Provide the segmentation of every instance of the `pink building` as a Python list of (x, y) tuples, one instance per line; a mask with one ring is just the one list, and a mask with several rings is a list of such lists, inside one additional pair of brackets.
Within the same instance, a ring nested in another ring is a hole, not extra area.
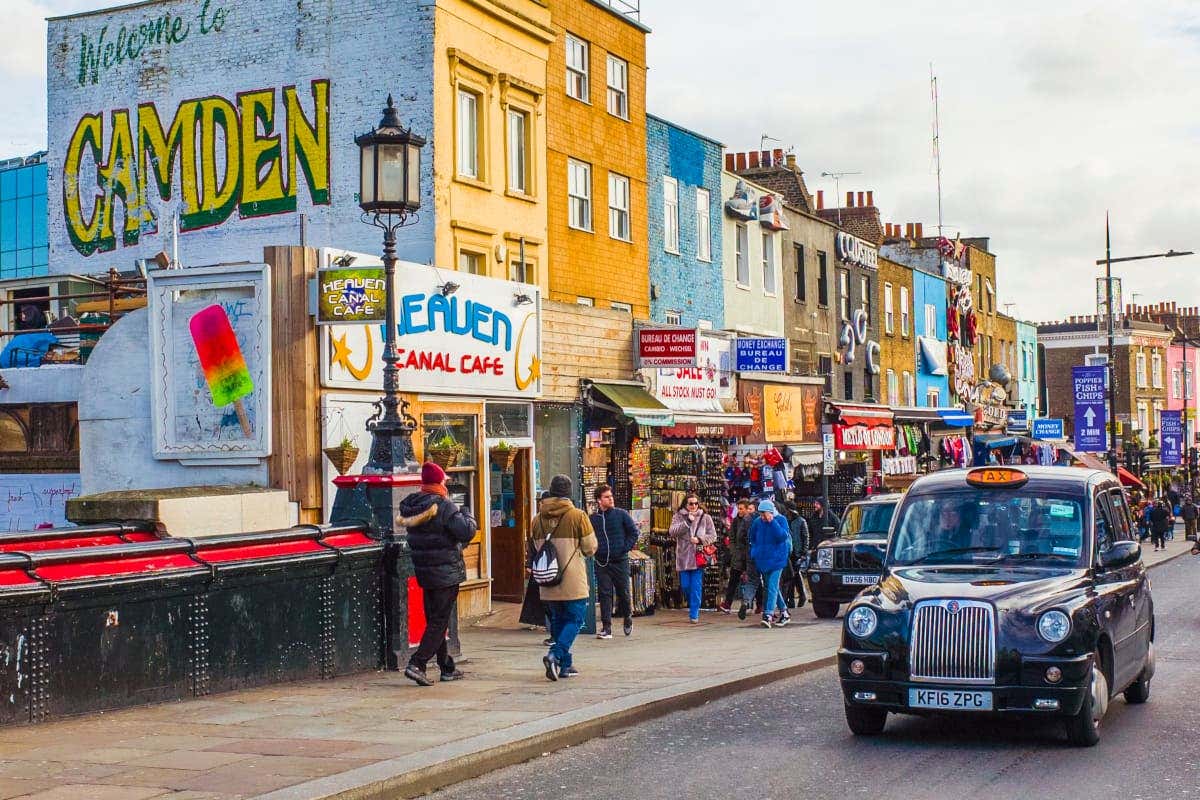
[(1168, 347), (1167, 356), (1167, 373), (1169, 377), (1166, 408), (1170, 410), (1184, 410), (1185, 428), (1185, 440), (1190, 446), (1196, 444), (1196, 434), (1198, 430), (1196, 420), (1198, 403), (1200, 399), (1198, 377), (1200, 377), (1200, 348), (1190, 343), (1184, 345), (1179, 339)]

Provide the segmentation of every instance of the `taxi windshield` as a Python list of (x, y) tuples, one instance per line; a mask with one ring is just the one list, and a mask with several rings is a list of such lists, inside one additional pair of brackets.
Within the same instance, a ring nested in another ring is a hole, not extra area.
[(887, 533), (897, 505), (894, 501), (865, 504), (853, 504), (847, 509), (839, 535), (842, 538), (852, 539), (858, 537), (885, 537)]
[(1020, 489), (975, 489), (911, 496), (901, 510), (889, 548), (888, 563), (893, 566), (909, 566), (921, 564), (1009, 564), (1025, 563), (1037, 566), (1078, 566), (1085, 557), (1083, 507), (1081, 498), (1063, 493)]

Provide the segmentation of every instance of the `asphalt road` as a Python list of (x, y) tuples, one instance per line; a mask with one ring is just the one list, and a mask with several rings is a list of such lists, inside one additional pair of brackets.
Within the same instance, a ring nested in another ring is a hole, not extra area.
[(835, 669), (829, 668), (681, 712), (458, 785), (432, 795), (439, 800), (478, 800), (586, 798), (792, 800), (899, 797), (908, 800), (940, 798), (1041, 798), (1200, 799), (1200, 559), (1185, 556), (1151, 572), (1156, 607), (1158, 667), (1148, 705), (1128, 707), (1119, 696), (1110, 707), (1098, 746), (1086, 750), (1069, 747), (1054, 724), (891, 716), (883, 736), (857, 739), (846, 729)]

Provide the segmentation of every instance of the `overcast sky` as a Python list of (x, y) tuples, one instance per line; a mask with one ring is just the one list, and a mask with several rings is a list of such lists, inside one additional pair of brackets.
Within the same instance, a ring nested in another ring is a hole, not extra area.
[[(1111, 210), (1114, 256), (1162, 252), (1169, 248), (1200, 250), (1200, 8), (1195, 0), (1039, 0), (798, 2), (754, 0), (642, 0), (642, 20), (649, 26), (649, 110), (722, 141), (731, 150), (756, 149), (764, 133), (794, 149), (811, 191), (835, 187), (821, 172), (862, 172), (842, 180), (841, 190), (873, 190), (886, 222), (923, 222), (927, 233), (936, 231), (937, 207), (931, 140), (930, 62), (939, 78), (944, 221), (948, 235), (989, 236), (998, 261), (1000, 299), (1022, 318), (1041, 320), (1094, 311), (1095, 259), (1103, 256), (1105, 209)], [(0, 156), (22, 155), (45, 146), (45, 17), (112, 4), (100, 0), (3, 0), (8, 27), (0, 71), (6, 114), (0, 116)], [(1122, 265), (1126, 300), (1200, 305), (1200, 256)]]

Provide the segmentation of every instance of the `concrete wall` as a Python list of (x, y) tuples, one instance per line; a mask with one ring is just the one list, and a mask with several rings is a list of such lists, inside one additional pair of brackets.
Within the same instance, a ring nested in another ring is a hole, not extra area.
[(153, 457), (153, 434), (151, 408), (151, 382), (149, 327), (146, 309), (139, 309), (123, 317), (102, 336), (82, 372), (79, 390), (79, 433), (82, 494), (89, 494), (117, 490), (216, 485), (267, 485), (268, 477), (265, 460), (246, 466), (186, 466), (177, 461), (157, 460)]
[[(49, 231), (52, 273), (95, 272), (172, 249), (171, 217), (181, 214), (180, 259), (192, 265), (256, 258), (264, 245), (299, 243), (303, 217), (308, 244), (378, 253), (380, 232), (358, 221), (359, 157), (353, 138), (378, 124), (387, 94), (393, 93), (403, 122), (431, 141), (424, 148), (422, 167), (423, 212), (418, 223), (401, 231), (399, 250), (408, 259), (424, 263), (434, 257), (433, 165), (437, 148), (432, 113), (433, 0), (394, 3), (381, 0), (340, 0), (330, 3), (265, 0), (243, 4), (230, 0), (165, 0), (50, 20), (48, 30)], [(199, 130), (199, 137), (171, 139), (173, 122)]]
[[(784, 289), (780, 272), (782, 260), (782, 236), (765, 228), (756, 220), (740, 220), (722, 212), (723, 257), (722, 261), (725, 307), (725, 329), (765, 336), (782, 336), (784, 331), (782, 293)], [(740, 283), (737, 278), (737, 230), (739, 225), (745, 225), (748, 245), (747, 256), (749, 283)], [(763, 234), (768, 234), (767, 243), (772, 249), (775, 292), (767, 293), (764, 284), (763, 249), (764, 243)], [(739, 177), (723, 170), (719, 202), (723, 205), (734, 193)], [(744, 181), (756, 199), (767, 190), (748, 181)]]
[[(646, 28), (607, 6), (583, 0), (548, 0), (555, 37), (547, 67), (547, 116), (548, 226), (551, 299), (575, 303), (579, 297), (590, 298), (597, 307), (609, 308), (614, 301), (631, 304), (635, 318), (645, 319), (649, 314), (646, 158)], [(568, 159), (575, 159), (591, 165), (592, 231), (575, 230), (568, 226)], [(566, 96), (565, 36), (569, 32), (589, 42), (589, 103)], [(610, 171), (630, 178), (631, 237), (628, 242), (610, 236), (608, 208), (608, 183)], [(606, 95), (607, 54), (628, 62), (628, 120), (608, 113)]]
[[(936, 338), (943, 342), (947, 341), (947, 285), (944, 279), (921, 270), (913, 270), (913, 313), (915, 333), (923, 336), (925, 332), (925, 304), (931, 304), (935, 307), (936, 329)], [(930, 373), (923, 357), (917, 352), (916, 357), (917, 364), (916, 379), (917, 405), (926, 405), (928, 393), (931, 389), (938, 390), (940, 406), (948, 406), (952, 403), (948, 375), (937, 376)]]
[[(650, 319), (665, 324), (667, 312), (678, 312), (681, 325), (692, 327), (705, 320), (715, 329), (724, 328), (724, 292), (722, 280), (721, 144), (656, 117), (647, 115), (647, 175), (650, 284), (654, 287), (650, 301)], [(678, 183), (679, 252), (669, 252), (665, 246), (664, 181), (666, 177), (674, 178)], [(698, 190), (707, 190), (709, 198), (708, 233), (709, 259), (699, 258), (697, 205)]]

